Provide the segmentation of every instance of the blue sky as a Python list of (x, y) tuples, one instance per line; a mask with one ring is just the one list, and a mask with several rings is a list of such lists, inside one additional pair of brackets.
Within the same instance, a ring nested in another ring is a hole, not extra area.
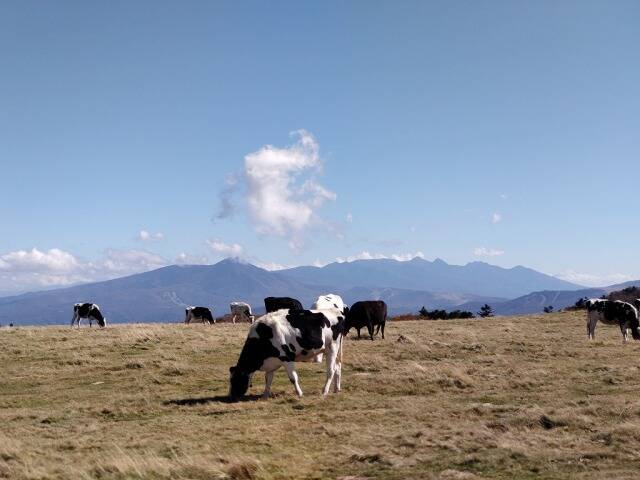
[[(478, 259), (506, 267), (521, 264), (587, 284), (606, 284), (639, 276), (637, 195), (640, 177), (640, 3), (634, 1), (446, 2), (52, 2), (8, 1), (0, 3), (0, 224), (0, 293), (126, 274), (174, 262), (212, 262), (230, 253), (262, 265), (295, 265), (371, 256), (423, 256), (460, 264)], [(223, 192), (229, 193), (235, 214), (219, 218)], [(259, 172), (248, 172), (248, 157), (259, 164)]]

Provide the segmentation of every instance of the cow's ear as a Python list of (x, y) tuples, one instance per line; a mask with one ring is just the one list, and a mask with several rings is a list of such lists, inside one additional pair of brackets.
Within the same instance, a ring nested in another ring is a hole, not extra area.
[(345, 316), (348, 315), (349, 311), (349, 307), (347, 306), (345, 306), (343, 312), (343, 313)]
[(236, 368), (235, 366), (231, 366), (229, 369), (229, 373), (233, 374), (235, 372)]

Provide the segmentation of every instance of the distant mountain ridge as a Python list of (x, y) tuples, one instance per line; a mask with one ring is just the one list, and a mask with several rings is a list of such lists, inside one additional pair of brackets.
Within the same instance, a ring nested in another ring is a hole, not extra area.
[(215, 317), (228, 313), (229, 302), (240, 300), (249, 302), (257, 314), (263, 311), (263, 298), (267, 296), (288, 296), (299, 298), (307, 308), (320, 294), (337, 293), (349, 304), (366, 299), (383, 299), (388, 303), (391, 314), (415, 312), (421, 307), (453, 309), (461, 306), (488, 303), (502, 305), (509, 301), (509, 294), (498, 295), (502, 288), (511, 293), (540, 285), (545, 289), (578, 287), (571, 284), (523, 267), (505, 269), (478, 262), (462, 266), (449, 265), (441, 260), (430, 262), (420, 259), (404, 262), (392, 260), (370, 260), (339, 264), (331, 264), (324, 268), (304, 267), (274, 272), (232, 259), (226, 259), (214, 265), (171, 266), (122, 278), (58, 289), (0, 298), (0, 324), (14, 323), (20, 325), (65, 324), (70, 322), (73, 303), (91, 300), (99, 305), (109, 322), (171, 322), (183, 320), (185, 305), (213, 306)]
[(369, 260), (329, 264), (323, 267), (303, 266), (276, 272), (281, 276), (294, 279), (309, 285), (320, 284), (329, 285), (339, 289), (358, 287), (385, 287), (434, 292), (455, 292), (492, 297), (513, 298), (538, 290), (570, 290), (584, 288), (578, 285), (520, 266), (507, 269), (482, 262), (472, 262), (462, 266), (449, 264), (440, 259), (429, 261), (417, 257), (412, 260), (404, 262), (389, 259)]

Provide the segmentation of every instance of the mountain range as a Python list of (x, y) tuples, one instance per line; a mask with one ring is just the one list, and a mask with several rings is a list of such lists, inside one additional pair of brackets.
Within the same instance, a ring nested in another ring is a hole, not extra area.
[(588, 289), (521, 266), (507, 269), (480, 262), (473, 262), (463, 266), (448, 264), (441, 260), (429, 261), (417, 258), (404, 262), (386, 259), (335, 263), (322, 267), (298, 267), (286, 270), (270, 271), (233, 259), (227, 259), (213, 265), (169, 266), (147, 272), (111, 280), (0, 298), (0, 324), (32, 325), (63, 324), (70, 322), (73, 303), (89, 301), (99, 305), (109, 322), (182, 322), (186, 305), (212, 306), (216, 317), (227, 313), (231, 301), (247, 301), (257, 314), (264, 312), (263, 299), (267, 296), (289, 296), (297, 298), (307, 307), (322, 293), (337, 293), (349, 304), (365, 299), (381, 299), (387, 302), (391, 314), (414, 313), (423, 305), (430, 309), (467, 309), (475, 312), (483, 303), (489, 303), (497, 314), (515, 314), (540, 312), (544, 306), (552, 305), (557, 309), (570, 305), (583, 296), (598, 297), (617, 288), (640, 283), (635, 282), (599, 289)]

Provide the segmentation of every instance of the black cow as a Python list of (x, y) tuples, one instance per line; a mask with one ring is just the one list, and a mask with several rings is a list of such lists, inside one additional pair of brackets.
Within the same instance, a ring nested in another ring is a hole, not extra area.
[(310, 361), (321, 352), (326, 354), (327, 377), (323, 390), (323, 395), (327, 394), (334, 380), (334, 393), (340, 391), (341, 385), (342, 348), (344, 324), (344, 317), (337, 309), (317, 311), (301, 310), (281, 310), (263, 315), (252, 324), (236, 365), (229, 368), (230, 384), (229, 397), (234, 401), (245, 395), (250, 385), (252, 375), (259, 370), (265, 372), (265, 388), (263, 396), (268, 398), (275, 371), (283, 365), (298, 396), (302, 396), (295, 365), (295, 361)]
[(188, 324), (197, 321), (204, 323), (215, 324), (215, 320), (210, 309), (205, 307), (200, 307), (190, 306), (185, 309), (185, 323)]
[(92, 321), (95, 320), (101, 328), (106, 325), (106, 318), (102, 314), (97, 304), (89, 303), (75, 303), (73, 311), (74, 311), (71, 323), (72, 328), (76, 322), (79, 329), (81, 319), (85, 318), (89, 320), (90, 327), (92, 325)]
[(360, 338), (360, 329), (366, 326), (370, 337), (373, 341), (374, 333), (374, 327), (377, 326), (376, 334), (382, 331), (382, 339), (384, 339), (384, 332), (387, 315), (387, 306), (384, 301), (379, 300), (375, 301), (363, 301), (357, 302), (351, 306), (346, 315), (345, 328), (345, 335), (352, 328), (356, 329), (358, 333), (358, 338)]
[(626, 302), (601, 299), (591, 299), (586, 302), (587, 312), (587, 330), (589, 339), (595, 339), (595, 328), (598, 321), (611, 325), (619, 325), (623, 338), (624, 343), (627, 339), (627, 330), (631, 330), (632, 336), (634, 340), (640, 340), (638, 312), (634, 306)]
[(264, 301), (266, 313), (269, 313), (284, 309), (289, 310), (304, 310), (301, 302), (296, 299), (288, 297), (266, 297)]

